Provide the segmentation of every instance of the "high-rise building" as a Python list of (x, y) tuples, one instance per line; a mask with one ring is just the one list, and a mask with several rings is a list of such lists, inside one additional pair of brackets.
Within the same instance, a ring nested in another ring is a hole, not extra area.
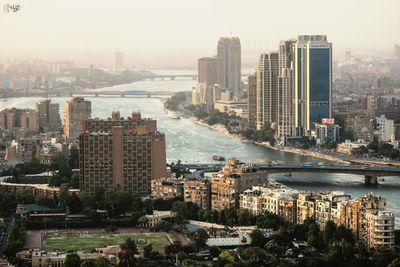
[(256, 73), (257, 77), (257, 92), (256, 96), (257, 100), (257, 129), (261, 129), (265, 124), (270, 123), (277, 123), (278, 119), (279, 100), (278, 99), (278, 87), (279, 63), (279, 58), (278, 53), (262, 53), (260, 57), (257, 67)]
[(39, 132), (39, 126), (38, 111), (31, 109), (22, 109), (12, 108), (10, 109), (5, 109), (0, 112), (0, 129), (9, 130), (19, 130), (33, 132)]
[(320, 121), (324, 118), (332, 118), (332, 112), (332, 44), (327, 41), (326, 35), (300, 35), (295, 45), (294, 68), (295, 84), (294, 82), (295, 94), (295, 123), (297, 135), (310, 135), (315, 123)]
[(386, 118), (385, 115), (381, 115), (381, 116), (376, 118), (376, 120), (378, 127), (378, 137), (379, 141), (384, 142), (394, 140), (395, 136), (395, 132), (394, 121)]
[(86, 100), (81, 97), (73, 97), (72, 99), (66, 102), (64, 113), (64, 135), (68, 138), (75, 138), (79, 136), (82, 131), (83, 127), (83, 122), (91, 117), (91, 102)]
[(400, 45), (399, 44), (395, 44), (394, 49), (394, 53), (396, 57), (400, 58)]
[(208, 86), (210, 86), (214, 85), (218, 83), (217, 75), (217, 71), (218, 61), (216, 57), (205, 57), (198, 59), (198, 83), (204, 83)]
[(218, 83), (222, 89), (228, 89), (232, 90), (235, 95), (239, 95), (241, 84), (241, 48), (240, 39), (237, 37), (221, 37), (218, 42), (217, 54), (218, 64), (218, 69), (217, 73), (218, 77)]
[(167, 176), (166, 165), (165, 134), (157, 132), (156, 120), (142, 119), (140, 113), (132, 113), (132, 117), (125, 119), (120, 117), (119, 112), (114, 112), (111, 118), (106, 120), (94, 119), (87, 119), (84, 124), (85, 131), (80, 134), (79, 141), (79, 152), (80, 186), (81, 190), (94, 194), (98, 190), (118, 190), (144, 196), (150, 195), (151, 191), (151, 180), (158, 179)]
[(339, 125), (335, 124), (335, 122), (333, 118), (324, 118), (321, 123), (315, 123), (315, 132), (314, 130), (317, 145), (318, 144), (324, 144), (327, 139), (329, 139), (338, 142), (339, 140), (339, 129), (340, 129)]
[(63, 129), (62, 128), (59, 110), (59, 104), (55, 103), (51, 103), (51, 100), (47, 99), (48, 100), (42, 100), (36, 103), (36, 108), (38, 112), (39, 118), (39, 127), (41, 132), (59, 132)]
[(247, 99), (248, 117), (249, 127), (253, 129), (256, 129), (257, 115), (257, 82), (256, 75), (251, 75), (249, 76), (248, 77), (248, 95)]
[(285, 41), (281, 41), (279, 47), (279, 66), (278, 89), (278, 122), (277, 120), (278, 131), (277, 136), (282, 137), (284, 141), (286, 137), (295, 135), (294, 120), (294, 75), (293, 68), (294, 46), (296, 40), (289, 40)]
[(113, 55), (113, 69), (114, 71), (118, 71), (122, 69), (124, 65), (124, 61), (123, 54), (121, 51), (115, 51)]

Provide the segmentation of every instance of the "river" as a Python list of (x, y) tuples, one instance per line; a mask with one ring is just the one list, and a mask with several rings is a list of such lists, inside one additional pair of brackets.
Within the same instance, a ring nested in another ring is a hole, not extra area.
[[(129, 116), (132, 111), (140, 111), (143, 117), (158, 119), (158, 129), (166, 134), (167, 158), (168, 162), (180, 160), (189, 163), (211, 163), (213, 155), (220, 155), (226, 158), (236, 157), (245, 162), (262, 163), (278, 160), (288, 164), (299, 164), (303, 162), (318, 162), (322, 160), (290, 153), (277, 151), (253, 144), (244, 144), (238, 140), (230, 138), (220, 133), (203, 126), (199, 125), (188, 119), (183, 118), (179, 120), (169, 118), (163, 109), (162, 99), (154, 98), (87, 97), (92, 103), (92, 117), (108, 118), (113, 110), (119, 110), (122, 116)], [(400, 177), (386, 177), (385, 181), (374, 187), (364, 185), (364, 177), (358, 175), (344, 174), (320, 174), (316, 173), (308, 174), (294, 174), (290, 177), (277, 174), (271, 175), (272, 178), (286, 185), (299, 190), (314, 191), (342, 191), (351, 194), (353, 198), (364, 195), (367, 191), (385, 197), (387, 201), (387, 208), (395, 213), (397, 229), (400, 225)], [(114, 90), (119, 91), (130, 90), (167, 91), (189, 91), (196, 82), (189, 79), (178, 79), (173, 81), (169, 80), (159, 81), (143, 81), (130, 84), (104, 88), (105, 91)], [(34, 108), (37, 101), (41, 99), (37, 97), (23, 97), (0, 100), (0, 110), (7, 107)], [(54, 97), (51, 102), (60, 103), (60, 113), (62, 114), (65, 102), (70, 98), (62, 97)]]

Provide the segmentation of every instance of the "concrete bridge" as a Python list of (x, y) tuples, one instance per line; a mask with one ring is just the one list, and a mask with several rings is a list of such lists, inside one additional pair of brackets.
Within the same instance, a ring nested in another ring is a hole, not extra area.
[[(378, 182), (378, 177), (393, 176), (400, 176), (400, 168), (392, 167), (379, 167), (357, 166), (344, 166), (334, 165), (318, 166), (286, 165), (257, 165), (261, 171), (265, 171), (269, 174), (278, 173), (335, 173), (352, 174), (361, 175), (365, 177), (365, 183), (367, 184), (376, 185)], [(197, 170), (196, 174), (201, 176), (208, 172), (215, 172), (219, 171), (221, 167), (218, 165), (204, 165), (188, 164), (184, 166), (190, 167)]]

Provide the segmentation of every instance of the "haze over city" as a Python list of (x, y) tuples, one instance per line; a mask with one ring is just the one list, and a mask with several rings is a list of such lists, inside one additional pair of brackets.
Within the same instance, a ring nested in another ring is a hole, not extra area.
[(51, 60), (59, 60), (64, 59), (75, 60), (77, 64), (110, 64), (113, 51), (120, 50), (124, 52), (126, 64), (137, 65), (196, 68), (196, 58), (206, 54), (214, 55), (216, 42), (220, 36), (237, 36), (241, 38), (243, 53), (243, 64), (251, 65), (256, 62), (259, 52), (277, 49), (276, 45), (280, 40), (295, 38), (300, 34), (327, 34), (334, 45), (334, 58), (343, 57), (345, 50), (352, 50), (353, 54), (363, 54), (387, 56), (392, 54), (393, 45), (400, 42), (398, 31), (400, 27), (400, 17), (398, 13), (400, 2), (396, 0), (374, 1), (352, 1), (340, 0), (332, 2), (314, 0), (281, 2), (268, 0), (235, 1), (223, 0), (188, 1), (178, 0), (163, 1), (159, 0), (141, 1), (81, 1), (77, 0), (65, 1), (38, 0), (34, 1), (20, 1), (21, 8), (20, 12), (13, 14), (0, 13), (0, 22), (2, 33), (0, 60), (7, 58), (41, 58)]

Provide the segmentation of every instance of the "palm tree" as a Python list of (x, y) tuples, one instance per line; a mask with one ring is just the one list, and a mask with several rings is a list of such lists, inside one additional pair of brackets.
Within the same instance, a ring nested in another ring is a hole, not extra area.
[(138, 251), (135, 241), (128, 237), (124, 243), (120, 245), (121, 250), (118, 254), (118, 257), (120, 261), (119, 266), (122, 267), (130, 267), (137, 266), (138, 262), (136, 257), (134, 256), (139, 253), (138, 252)]

